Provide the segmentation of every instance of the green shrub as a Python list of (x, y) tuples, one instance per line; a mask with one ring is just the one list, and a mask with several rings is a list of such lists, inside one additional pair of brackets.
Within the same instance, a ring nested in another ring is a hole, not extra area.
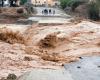
[(76, 0), (77, 1), (72, 1), (71, 7), (72, 11), (76, 11), (74, 10), (80, 5), (84, 3), (84, 1)]
[(67, 4), (67, 6), (71, 7), (72, 5), (76, 0), (70, 0)]
[(91, 2), (89, 3), (89, 7), (88, 14), (90, 19), (95, 20), (99, 20), (100, 19), (99, 12), (99, 7), (96, 2)]
[(33, 14), (34, 13), (35, 15), (36, 11), (33, 7), (33, 4), (29, 3), (25, 3), (27, 4), (24, 4), (25, 8), (26, 9), (28, 14)]
[(77, 7), (81, 4), (85, 2), (86, 1), (80, 0), (60, 0), (61, 6), (63, 9), (67, 7), (68, 6), (72, 8), (72, 11), (74, 11), (76, 7)]
[(20, 4), (23, 5), (28, 1), (26, 0), (20, 0)]
[(8, 75), (6, 80), (16, 80), (17, 76), (14, 74), (10, 74)]
[(60, 4), (63, 9), (66, 8), (66, 7), (71, 0), (60, 0)]

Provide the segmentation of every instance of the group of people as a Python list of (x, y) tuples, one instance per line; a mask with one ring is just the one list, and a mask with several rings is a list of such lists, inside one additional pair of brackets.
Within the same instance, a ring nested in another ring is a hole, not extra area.
[(54, 14), (53, 15), (55, 14), (55, 10), (48, 9), (44, 9), (43, 11), (42, 9), (42, 14), (48, 14), (46, 15), (50, 14)]

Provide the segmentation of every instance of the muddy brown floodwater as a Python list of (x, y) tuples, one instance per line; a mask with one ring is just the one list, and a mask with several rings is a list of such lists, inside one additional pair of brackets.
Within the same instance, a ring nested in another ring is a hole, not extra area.
[[(53, 69), (57, 69), (61, 68), (63, 64), (79, 60), (80, 56), (85, 56), (100, 55), (100, 24), (94, 23), (87, 21), (82, 21), (82, 22), (75, 24), (49, 26), (43, 26), (39, 27), (39, 25), (25, 26), (27, 27), (20, 25), (15, 25), (11, 24), (7, 25), (0, 25), (0, 78), (5, 77), (10, 73), (13, 73), (19, 76), (26, 72), (31, 70), (32, 68)], [(9, 32), (9, 36), (8, 34)]]

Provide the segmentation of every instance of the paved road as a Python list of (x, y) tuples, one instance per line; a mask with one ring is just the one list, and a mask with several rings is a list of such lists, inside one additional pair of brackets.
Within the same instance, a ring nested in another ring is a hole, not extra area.
[(18, 80), (100, 80), (100, 57), (95, 57), (95, 56), (93, 57), (85, 57), (80, 60), (80, 61), (67, 64), (64, 66), (64, 69), (55, 70), (49, 69), (34, 69), (30, 72), (28, 72), (19, 78)]

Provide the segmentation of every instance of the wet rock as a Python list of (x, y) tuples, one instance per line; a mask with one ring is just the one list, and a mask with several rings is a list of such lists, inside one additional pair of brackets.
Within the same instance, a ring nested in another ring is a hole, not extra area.
[(81, 57), (79, 57), (79, 59), (84, 59)]
[(31, 61), (33, 59), (31, 57), (25, 56), (24, 59), (26, 61)]
[(17, 13), (21, 14), (25, 12), (24, 11), (23, 8), (19, 8), (18, 10), (17, 8)]
[(17, 76), (14, 74), (10, 74), (8, 75), (6, 80), (16, 80)]

